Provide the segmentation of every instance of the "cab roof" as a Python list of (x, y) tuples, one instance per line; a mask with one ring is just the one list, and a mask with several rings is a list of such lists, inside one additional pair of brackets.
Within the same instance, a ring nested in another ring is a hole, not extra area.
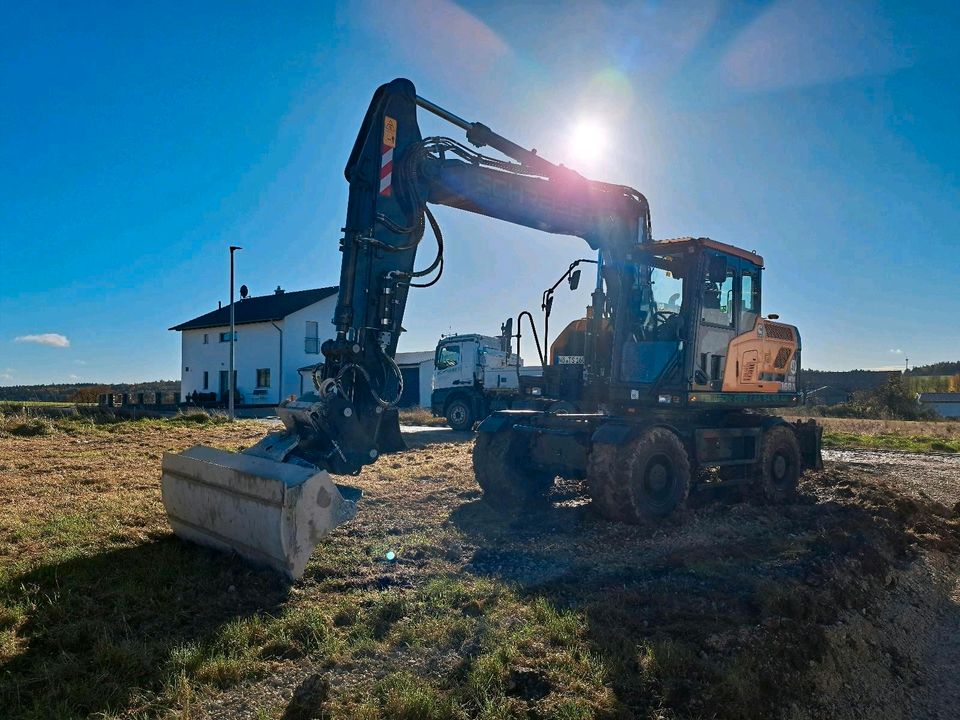
[(698, 238), (688, 237), (654, 240), (654, 252), (671, 251), (682, 251), (689, 247), (691, 251), (695, 248), (703, 247), (712, 249), (744, 259), (762, 268), (764, 263), (763, 258), (755, 252), (747, 251), (731, 245), (703, 237)]
[(489, 346), (499, 347), (500, 339), (495, 337), (478, 334), (455, 334), (441, 337), (439, 344), (451, 342), (468, 341), (476, 341), (481, 344), (491, 345)]

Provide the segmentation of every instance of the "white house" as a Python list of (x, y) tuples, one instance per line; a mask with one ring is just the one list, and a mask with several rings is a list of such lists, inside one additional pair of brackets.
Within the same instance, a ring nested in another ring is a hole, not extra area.
[[(298, 368), (323, 362), (320, 345), (334, 334), (332, 321), (339, 288), (333, 287), (287, 292), (279, 288), (271, 295), (246, 298), (235, 303), (236, 342), (235, 347), (235, 381), (239, 402), (250, 405), (275, 405), (288, 396), (301, 394), (302, 385)], [(181, 332), (182, 348), (182, 366), (181, 395), (185, 400), (194, 393), (214, 393), (217, 400), (226, 401), (228, 388), (230, 309), (227, 305), (170, 328)]]

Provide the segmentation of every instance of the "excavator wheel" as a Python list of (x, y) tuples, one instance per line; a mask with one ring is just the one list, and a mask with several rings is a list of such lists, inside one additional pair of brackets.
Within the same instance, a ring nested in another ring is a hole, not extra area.
[(761, 499), (771, 503), (782, 503), (795, 496), (801, 472), (801, 460), (799, 444), (795, 434), (789, 426), (777, 425), (764, 432), (762, 439), (759, 460), (754, 471), (754, 482), (755, 494)]
[(594, 508), (604, 518), (615, 521), (631, 522), (633, 515), (627, 485), (623, 448), (617, 445), (595, 444), (588, 457), (587, 476), (587, 486)]
[(689, 459), (686, 450), (677, 435), (665, 428), (653, 428), (642, 435), (628, 448), (625, 472), (627, 476), (630, 501), (629, 508), (632, 513), (630, 521), (635, 522), (665, 517), (685, 503), (689, 492), (691, 475)]
[(494, 433), (479, 432), (473, 451), (473, 463), (476, 479), (482, 490), (484, 501), (496, 508), (507, 510), (521, 507), (545, 492), (552, 486), (555, 476), (549, 473), (522, 468), (522, 459), (525, 454), (524, 439), (510, 432), (502, 430)]

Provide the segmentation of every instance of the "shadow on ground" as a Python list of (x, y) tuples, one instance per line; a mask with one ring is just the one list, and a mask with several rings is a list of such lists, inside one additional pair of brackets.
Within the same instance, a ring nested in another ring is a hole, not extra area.
[[(921, 550), (943, 551), (956, 558), (960, 531), (955, 514), (945, 506), (910, 499), (862, 477), (832, 469), (808, 476), (795, 503), (774, 507), (717, 498), (698, 498), (687, 511), (654, 525), (630, 526), (598, 520), (570, 484), (555, 491), (549, 502), (507, 518), (478, 501), (457, 507), (450, 519), (477, 547), (465, 569), (512, 583), (527, 597), (547, 599), (557, 609), (574, 609), (585, 616), (589, 645), (602, 660), (617, 702), (612, 717), (666, 716), (753, 718), (778, 717), (809, 706), (818, 691), (816, 670), (836, 662), (834, 630), (849, 614), (873, 624), (864, 634), (877, 636), (876, 646), (858, 647), (838, 672), (867, 673), (881, 685), (902, 685), (846, 691), (852, 705), (890, 711), (896, 701), (906, 708), (913, 702), (909, 690), (925, 671), (897, 645), (897, 632), (909, 641), (910, 626), (884, 628), (891, 620), (880, 607)], [(910, 591), (915, 601), (943, 605), (945, 588), (919, 575)]]
[(136, 706), (140, 693), (159, 690), (174, 648), (194, 643), (203, 645), (228, 621), (277, 608), (288, 592), (272, 573), (253, 570), (239, 562), (168, 537), (134, 547), (109, 550), (91, 557), (79, 557), (35, 568), (0, 585), (0, 600), (6, 608), (8, 624), (18, 613), (22, 620), (16, 636), (27, 648), (0, 668), (0, 704), (6, 717), (83, 717)]

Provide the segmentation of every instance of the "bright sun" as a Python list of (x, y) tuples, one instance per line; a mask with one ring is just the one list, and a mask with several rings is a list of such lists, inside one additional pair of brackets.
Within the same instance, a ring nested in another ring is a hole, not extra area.
[(568, 143), (568, 148), (571, 160), (575, 163), (591, 164), (600, 158), (607, 149), (608, 137), (606, 128), (600, 123), (594, 119), (582, 119), (571, 128)]

